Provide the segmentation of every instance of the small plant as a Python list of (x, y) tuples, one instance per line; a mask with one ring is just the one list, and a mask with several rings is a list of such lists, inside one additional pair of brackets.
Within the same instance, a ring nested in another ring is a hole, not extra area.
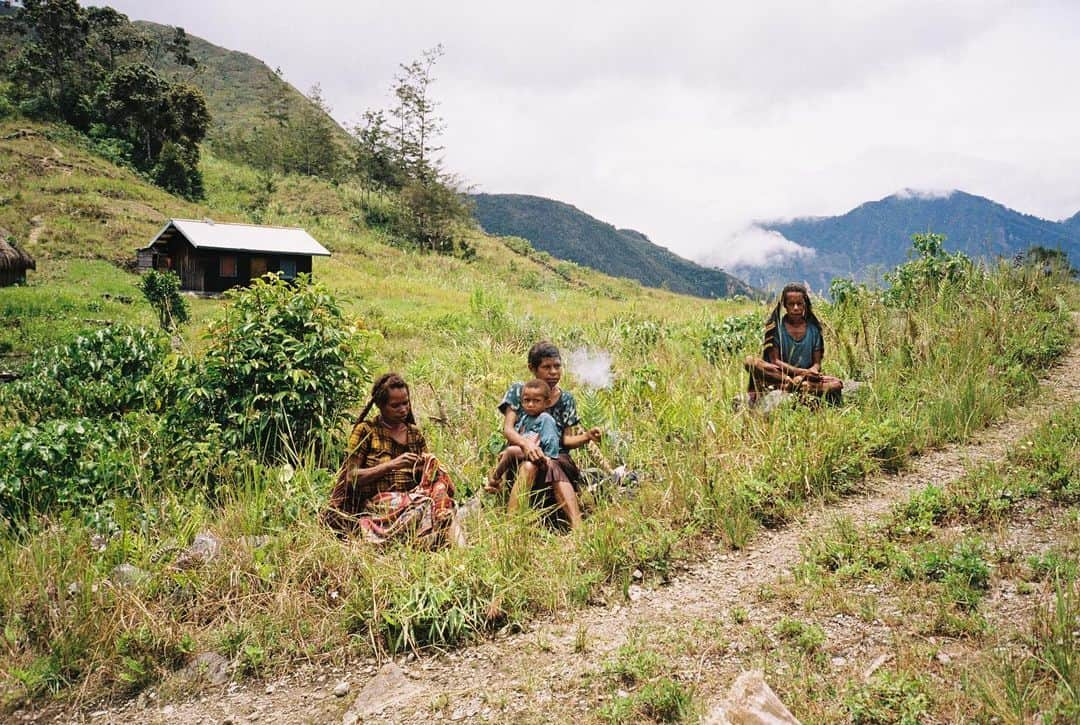
[(759, 315), (751, 313), (745, 315), (725, 317), (722, 321), (707, 320), (701, 340), (701, 348), (705, 357), (710, 363), (717, 364), (723, 357), (751, 352), (761, 337), (762, 321)]
[(925, 686), (921, 679), (902, 673), (892, 673), (888, 671), (878, 671), (868, 683), (849, 692), (844, 701), (853, 722), (857, 725), (886, 724), (899, 723), (903, 725), (917, 725), (929, 711), (930, 701), (925, 691)]
[(821, 627), (815, 624), (807, 624), (798, 620), (784, 617), (774, 628), (775, 634), (782, 639), (792, 641), (799, 649), (808, 654), (818, 650), (825, 642), (825, 634)]
[(589, 648), (589, 637), (587, 627), (583, 624), (579, 624), (575, 633), (574, 648), (574, 652), (578, 654), (583, 654), (587, 652)]
[(155, 270), (150, 270), (144, 274), (138, 285), (145, 298), (157, 313), (161, 329), (168, 331), (172, 330), (189, 319), (189, 310), (185, 299), (180, 295), (181, 281), (178, 275), (171, 271), (160, 272)]

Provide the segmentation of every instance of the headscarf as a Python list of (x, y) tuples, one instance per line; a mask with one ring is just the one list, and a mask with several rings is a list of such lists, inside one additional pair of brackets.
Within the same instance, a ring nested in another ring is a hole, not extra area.
[(799, 283), (789, 283), (784, 287), (774, 308), (767, 319), (765, 326), (762, 353), (762, 358), (767, 359), (767, 351), (774, 346), (780, 352), (780, 339), (779, 327), (782, 323), (784, 313), (784, 300), (787, 292), (798, 292), (804, 295), (805, 305), (805, 317), (808, 324), (816, 325), (819, 331), (819, 335), (822, 339), (821, 348), (824, 352), (824, 345), (821, 324), (812, 311), (811, 301), (808, 288), (804, 285)]

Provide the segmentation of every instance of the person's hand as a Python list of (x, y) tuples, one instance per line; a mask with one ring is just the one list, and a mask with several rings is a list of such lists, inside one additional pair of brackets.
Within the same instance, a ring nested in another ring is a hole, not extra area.
[(390, 461), (390, 470), (395, 470), (410, 469), (416, 467), (422, 460), (421, 456), (415, 453), (404, 453), (395, 458)]
[(594, 427), (586, 431), (586, 435), (588, 436), (588, 439), (598, 444), (601, 441), (603, 433), (602, 429), (598, 427)]
[(545, 458), (544, 453), (537, 440), (526, 440), (526, 444), (522, 448), (526, 460), (534, 462), (537, 462)]

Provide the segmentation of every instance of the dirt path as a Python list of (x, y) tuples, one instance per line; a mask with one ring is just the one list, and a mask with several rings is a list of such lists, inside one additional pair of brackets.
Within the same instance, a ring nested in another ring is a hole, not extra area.
[[(978, 433), (974, 442), (919, 455), (903, 473), (878, 475), (867, 482), (868, 493), (831, 505), (806, 508), (799, 520), (784, 529), (760, 532), (746, 550), (734, 552), (717, 548), (675, 578), (670, 585), (655, 589), (630, 587), (630, 604), (569, 612), (561, 618), (534, 623), (529, 631), (438, 656), (397, 659), (376, 676), (377, 662), (361, 663), (346, 670), (304, 669), (268, 684), (232, 684), (226, 692), (210, 693), (190, 702), (163, 706), (148, 700), (79, 716), (94, 722), (244, 723), (251, 722), (353, 722), (347, 713), (361, 691), (369, 706), (364, 721), (386, 722), (375, 702), (394, 703), (397, 722), (461, 721), (542, 722), (591, 719), (601, 697), (594, 682), (614, 651), (636, 632), (651, 636), (698, 636), (712, 624), (731, 621), (733, 609), (756, 606), (761, 588), (776, 582), (800, 560), (800, 543), (807, 533), (829, 524), (840, 514), (858, 521), (873, 520), (915, 489), (950, 482), (973, 465), (1000, 458), (1010, 443), (1019, 440), (1055, 410), (1080, 403), (1080, 348), (1074, 348), (1048, 375), (1038, 396), (1027, 405), (1011, 411), (1004, 421)], [(709, 702), (719, 696), (724, 652), (703, 657), (695, 647), (693, 661), (676, 653), (670, 666), (697, 685), (699, 699)], [(701, 675), (712, 667), (712, 676)]]

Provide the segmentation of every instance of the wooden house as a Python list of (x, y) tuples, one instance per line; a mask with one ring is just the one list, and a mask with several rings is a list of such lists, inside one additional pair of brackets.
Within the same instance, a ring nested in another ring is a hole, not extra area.
[(172, 270), (180, 277), (182, 290), (215, 293), (237, 286), (243, 286), (269, 272), (279, 273), (283, 279), (292, 279), (302, 273), (311, 273), (313, 256), (330, 256), (329, 251), (302, 229), (179, 219), (171, 219), (150, 243), (136, 252), (139, 273), (149, 270)]
[(24, 284), (26, 280), (26, 271), (36, 269), (36, 262), (27, 252), (9, 243), (5, 238), (5, 234), (0, 233), (0, 287), (18, 284)]

